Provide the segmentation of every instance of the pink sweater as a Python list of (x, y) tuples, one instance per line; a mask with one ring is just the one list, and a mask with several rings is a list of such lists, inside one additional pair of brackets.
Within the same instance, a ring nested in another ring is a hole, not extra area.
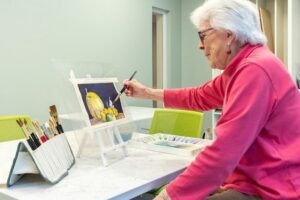
[(181, 108), (195, 110), (207, 110), (222, 107), (222, 114), (215, 128), (217, 138), (213, 144), (200, 153), (186, 170), (167, 186), (167, 191), (172, 199), (196, 200), (204, 199), (221, 185), (226, 188), (233, 188), (238, 191), (249, 194), (258, 195), (266, 200), (281, 200), (300, 199), (300, 95), (294, 82), (283, 65), (266, 47), (259, 45), (246, 45), (238, 54), (227, 67), (221, 75), (199, 87), (184, 89), (173, 89), (164, 91), (164, 102), (166, 107)]

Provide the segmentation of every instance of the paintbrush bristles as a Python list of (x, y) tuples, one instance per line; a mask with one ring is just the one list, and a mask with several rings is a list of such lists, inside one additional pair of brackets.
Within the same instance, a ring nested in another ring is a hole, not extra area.
[(50, 110), (54, 113), (57, 113), (57, 110), (55, 105), (51, 105), (53, 106), (50, 106)]
[(25, 118), (24, 121), (25, 127), (29, 133), (32, 132), (33, 132), (32, 127), (27, 121)]
[(57, 110), (55, 105), (51, 105), (53, 106), (50, 106), (50, 112), (49, 112), (51, 117), (55, 120), (55, 124), (58, 124), (59, 122)]
[[(27, 129), (26, 128), (25, 123), (24, 124), (22, 120), (23, 119), (17, 119), (16, 121), (21, 128), (26, 138), (29, 136), (29, 133)], [(27, 121), (26, 120), (23, 121), (25, 122), (26, 121), (27, 124)]]

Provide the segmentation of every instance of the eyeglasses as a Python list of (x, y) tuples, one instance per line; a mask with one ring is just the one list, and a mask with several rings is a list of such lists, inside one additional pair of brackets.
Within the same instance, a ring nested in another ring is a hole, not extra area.
[(202, 44), (204, 44), (204, 40), (207, 35), (205, 33), (209, 31), (215, 29), (211, 27), (209, 28), (208, 28), (202, 31), (199, 31), (198, 34)]

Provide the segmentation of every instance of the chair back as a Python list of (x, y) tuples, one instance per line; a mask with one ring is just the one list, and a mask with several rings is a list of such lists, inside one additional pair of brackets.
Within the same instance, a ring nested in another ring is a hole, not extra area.
[(184, 110), (172, 109), (156, 109), (154, 113), (154, 114), (149, 132), (150, 134), (159, 133), (165, 133), (182, 136), (192, 137), (199, 138), (202, 136), (201, 131), (202, 130), (203, 114), (202, 112)]

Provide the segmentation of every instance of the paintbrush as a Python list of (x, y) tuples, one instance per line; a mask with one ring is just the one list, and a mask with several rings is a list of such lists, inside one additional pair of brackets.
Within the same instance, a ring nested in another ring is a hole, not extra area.
[(64, 133), (63, 127), (62, 126), (59, 122), (58, 113), (55, 105), (51, 105), (53, 106), (50, 106), (50, 112), (49, 112), (51, 117), (52, 117), (55, 123), (55, 126), (59, 134)]
[(48, 122), (50, 133), (51, 131), (52, 135), (56, 136), (58, 133), (59, 135), (59, 133), (56, 127), (56, 123), (54, 119), (52, 117), (51, 120), (50, 118)]
[[(112, 103), (113, 104), (115, 104), (119, 99), (122, 93), (125, 91), (126, 87), (125, 85), (124, 85), (120, 92), (115, 98)], [(134, 72), (128, 80), (130, 80), (128, 81), (132, 80), (137, 72), (137, 70), (134, 71)]]
[(23, 123), (21, 119), (17, 119), (16, 121), (18, 125), (19, 125), (22, 130), (22, 131), (27, 139), (28, 135), (29, 137), (29, 135), (26, 129), (23, 125)]
[(47, 141), (47, 137), (46, 137), (41, 129), (41, 128), (38, 121), (32, 121), (32, 123), (39, 136), (40, 139), (43, 143)]
[(26, 119), (24, 119), (24, 123), (27, 130), (36, 145), (38, 148), (41, 144), (41, 143), (38, 136), (36, 134), (32, 129)]
[(33, 151), (38, 148), (37, 147), (37, 146), (33, 140), (30, 136), (29, 132), (28, 131), (25, 126), (25, 125), (22, 120), (23, 119), (17, 119), (16, 121), (17, 123), (21, 128), (25, 136), (26, 140), (30, 147)]

